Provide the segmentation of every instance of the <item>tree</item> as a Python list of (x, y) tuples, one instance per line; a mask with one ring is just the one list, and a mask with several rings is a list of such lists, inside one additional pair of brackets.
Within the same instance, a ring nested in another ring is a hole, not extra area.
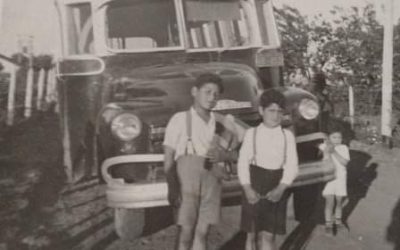
[(347, 9), (336, 7), (331, 11), (335, 18), (332, 24), (321, 19), (321, 17), (315, 19), (311, 24), (311, 28), (313, 36), (312, 39), (321, 41), (318, 51), (317, 57), (326, 63), (330, 63), (329, 67), (325, 67), (328, 74), (335, 79), (346, 77), (351, 85), (366, 85), (370, 86), (380, 84), (382, 58), (383, 36), (383, 27), (376, 21), (376, 13), (371, 3), (368, 5), (361, 9), (354, 7)]
[[(285, 65), (289, 68), (302, 62), (306, 67), (310, 67), (310, 61), (316, 61), (320, 63), (325, 74), (330, 82), (334, 84), (345, 83), (355, 86), (358, 90), (365, 89), (363, 93), (357, 92), (358, 100), (361, 100), (360, 104), (364, 109), (361, 113), (372, 109), (361, 102), (373, 102), (373, 106), (379, 105), (382, 67), (383, 27), (376, 19), (376, 13), (372, 4), (368, 4), (364, 7), (341, 8), (336, 6), (331, 10), (332, 18), (327, 18), (321, 15), (310, 18), (303, 16), (294, 8), (285, 6), (276, 10), (279, 28), (281, 32), (282, 45), (285, 55)], [(395, 84), (394, 93), (396, 96), (396, 86), (400, 91), (400, 56), (395, 56), (394, 60)], [(395, 26), (395, 54), (400, 55), (400, 23)], [(372, 99), (370, 91), (373, 87), (377, 90)], [(398, 106), (395, 99), (394, 107), (400, 110), (400, 100)]]
[[(309, 59), (312, 58), (321, 63), (327, 74), (335, 79), (339, 78), (348, 77), (352, 84), (364, 84), (371, 85), (380, 83), (381, 68), (382, 60), (383, 28), (376, 19), (376, 13), (371, 3), (362, 8), (354, 7), (347, 9), (335, 6), (330, 12), (334, 16), (333, 21), (328, 21), (324, 16), (320, 15), (315, 16), (310, 20), (301, 14), (297, 9), (285, 5), (280, 9), (275, 9), (282, 42), (282, 47), (284, 51), (285, 62), (285, 66), (289, 68), (297, 66), (304, 66), (309, 67)], [(400, 56), (397, 61), (400, 65)], [(400, 40), (399, 34), (396, 39)], [(400, 48), (399, 42), (396, 46)], [(398, 30), (400, 34), (400, 26)]]
[(305, 67), (305, 56), (307, 52), (308, 44), (308, 34), (311, 30), (306, 17), (300, 14), (300, 12), (295, 8), (291, 7), (287, 5), (283, 5), (282, 9), (274, 8), (276, 19), (277, 19), (278, 27), (281, 37), (282, 48), (284, 52), (284, 56), (285, 72), (290, 73), (293, 69), (298, 67), (303, 68)]

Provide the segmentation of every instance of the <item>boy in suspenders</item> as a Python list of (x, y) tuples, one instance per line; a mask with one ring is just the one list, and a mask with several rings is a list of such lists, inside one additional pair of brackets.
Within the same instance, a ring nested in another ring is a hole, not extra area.
[(286, 190), (296, 178), (298, 171), (298, 160), (296, 148), (295, 138), (292, 132), (281, 127), (282, 115), (285, 105), (285, 98), (283, 94), (276, 90), (273, 89), (264, 91), (260, 97), (259, 108), (259, 112), (262, 117), (263, 122), (259, 125), (246, 131), (240, 151), (238, 162), (238, 175), (240, 183), (243, 187), (245, 196), (243, 200), (242, 208), (241, 229), (247, 233), (245, 250), (269, 250), (276, 249), (275, 242), (275, 234), (285, 234), (286, 226), (286, 211), (288, 194)]
[(167, 126), (164, 141), (164, 152), (165, 156), (164, 167), (167, 176), (168, 190), (168, 199), (170, 204), (178, 208), (176, 222), (179, 226), (177, 245), (177, 250), (206, 250), (206, 238), (210, 225), (218, 223), (220, 215), (221, 185), (221, 171), (216, 171), (220, 165), (216, 163), (237, 159), (237, 153), (229, 149), (223, 149), (215, 145), (216, 123), (221, 122), (227, 127), (232, 127), (227, 124), (229, 119), (212, 111), (216, 104), (219, 96), (223, 91), (222, 79), (218, 75), (212, 74), (201, 74), (196, 80), (191, 92), (193, 99), (193, 106), (187, 111), (179, 112), (171, 118)]

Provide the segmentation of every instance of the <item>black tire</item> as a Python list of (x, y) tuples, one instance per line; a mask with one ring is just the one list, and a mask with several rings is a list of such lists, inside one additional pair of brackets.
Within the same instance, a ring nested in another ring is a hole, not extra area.
[(94, 158), (93, 156), (94, 162), (94, 170), (96, 173), (100, 183), (103, 184), (105, 184), (106, 183), (101, 172), (101, 166), (103, 162), (105, 159), (104, 152), (101, 141), (100, 140), (100, 136), (98, 135), (97, 134), (94, 138)]
[(85, 130), (84, 137), (79, 146), (77, 152), (76, 156), (73, 162), (73, 177), (75, 182), (84, 181), (92, 179), (97, 173), (93, 172), (94, 166), (95, 149), (94, 142), (95, 142), (94, 137), (94, 127), (92, 123), (87, 123)]
[(137, 239), (143, 235), (145, 224), (145, 209), (133, 209), (115, 208), (114, 211), (114, 217), (115, 229), (117, 234), (121, 239), (128, 240), (133, 240)]

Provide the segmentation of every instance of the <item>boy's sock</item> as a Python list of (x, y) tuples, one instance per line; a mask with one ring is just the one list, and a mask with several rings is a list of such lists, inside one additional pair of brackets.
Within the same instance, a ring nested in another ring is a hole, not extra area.
[(344, 226), (344, 225), (341, 218), (335, 218), (335, 224), (337, 229), (343, 228)]
[(333, 234), (333, 221), (326, 221), (325, 224), (325, 233), (329, 234)]

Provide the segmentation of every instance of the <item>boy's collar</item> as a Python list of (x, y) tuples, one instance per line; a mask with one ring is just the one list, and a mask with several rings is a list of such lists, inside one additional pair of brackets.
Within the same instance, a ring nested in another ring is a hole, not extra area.
[[(192, 113), (193, 114), (201, 118), (202, 117), (198, 114), (197, 110), (193, 107), (195, 106), (191, 106), (190, 110)], [(209, 112), (210, 116), (210, 120), (213, 119), (211, 120), (215, 120), (215, 115), (213, 111), (211, 111)]]
[(271, 130), (279, 129), (279, 130), (283, 127), (281, 125), (275, 126), (277, 127), (270, 127), (266, 126), (262, 121), (259, 126), (259, 127)]

